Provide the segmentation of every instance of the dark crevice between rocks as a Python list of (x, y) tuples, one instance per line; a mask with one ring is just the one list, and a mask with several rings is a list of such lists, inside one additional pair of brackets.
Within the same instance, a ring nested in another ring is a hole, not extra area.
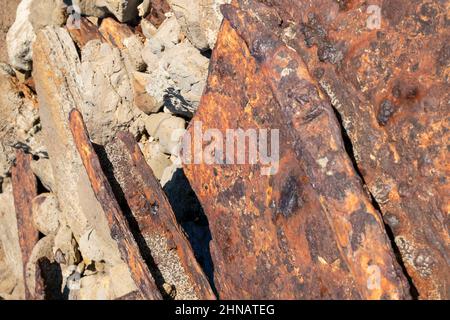
[(163, 276), (153, 258), (150, 249), (147, 244), (145, 239), (141, 233), (139, 226), (127, 202), (123, 191), (119, 183), (114, 176), (113, 166), (108, 158), (105, 148), (101, 145), (93, 144), (95, 151), (98, 156), (104, 173), (109, 182), (120, 207), (128, 222), (132, 233), (142, 256), (149, 269), (158, 289), (162, 295), (164, 300), (174, 300), (171, 296), (167, 294), (164, 288), (165, 281)]
[(202, 268), (208, 279), (211, 287), (217, 297), (219, 297), (214, 281), (214, 266), (210, 250), (210, 244), (212, 237), (208, 220), (198, 199), (182, 169), (178, 169), (171, 180), (165, 185), (164, 190), (175, 214), (177, 221), (183, 228), (192, 247), (196, 258)]
[[(392, 230), (388, 224), (384, 223), (384, 227), (387, 235), (390, 241), (392, 249), (395, 255), (397, 262), (401, 268), (404, 275), (408, 282), (410, 289), (410, 294), (412, 298), (416, 300), (420, 297), (417, 289), (414, 284), (412, 279), (407, 270), (404, 264), (400, 251), (395, 242), (395, 237)], [(339, 123), (342, 137), (347, 155), (348, 155), (352, 162), (354, 169), (358, 176), (361, 180), (363, 186), (367, 186), (364, 177), (360, 171), (354, 154), (354, 150), (353, 145), (349, 136), (346, 130), (343, 125), (342, 117), (338, 110), (333, 106), (332, 107)], [(383, 216), (381, 208), (379, 204), (371, 193), (367, 187), (366, 190), (375, 209)]]

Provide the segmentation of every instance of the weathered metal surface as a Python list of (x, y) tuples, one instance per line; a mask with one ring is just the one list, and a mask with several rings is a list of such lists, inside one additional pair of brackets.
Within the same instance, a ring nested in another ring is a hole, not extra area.
[(177, 292), (176, 298), (207, 299), (216, 299), (215, 295), (209, 284), (207, 279), (196, 259), (190, 244), (178, 225), (176, 218), (160, 184), (153, 174), (151, 169), (146, 162), (139, 147), (131, 133), (120, 132), (114, 141), (106, 146), (106, 151), (111, 168), (110, 176), (114, 176), (120, 191), (115, 194), (122, 193), (134, 219), (139, 229), (137, 232), (143, 237), (144, 246), (149, 249), (157, 269), (168, 285), (174, 285)]
[[(241, 11), (236, 3), (223, 9), (226, 19), (222, 27), (212, 58), (208, 83), (200, 108), (189, 130), (191, 136), (195, 136), (195, 122), (202, 121), (203, 129), (216, 128), (225, 135), (227, 129), (280, 129), (280, 151), (279, 172), (271, 176), (261, 176), (261, 165), (185, 164), (185, 171), (208, 216), (212, 235), (211, 251), (214, 262), (216, 285), (221, 298), (346, 299), (409, 299), (409, 287), (395, 258), (380, 215), (374, 208), (345, 150), (338, 121), (329, 102), (319, 89), (299, 55), (283, 43), (280, 36), (272, 32), (283, 24), (274, 10), (261, 4), (246, 1)], [(194, 154), (198, 153), (198, 145), (192, 148)], [(207, 146), (211, 141), (202, 141)]]
[(360, 172), (371, 193), (379, 205), (385, 221), (392, 230), (404, 264), (421, 298), (428, 299), (446, 299), (450, 297), (449, 282), (450, 278), (448, 157), (450, 88), (450, 2), (437, 0), (384, 0), (365, 1), (309, 0), (301, 1), (275, 0), (271, 1), (238, 1), (254, 20), (260, 19), (265, 25), (270, 27), (275, 38), (282, 39), (303, 58), (311, 74), (329, 97), (342, 118), (343, 124), (353, 145), (353, 151)]
[(152, 276), (139, 251), (139, 248), (130, 230), (128, 223), (119, 206), (107, 179), (104, 174), (97, 155), (91, 143), (81, 113), (74, 108), (69, 115), (70, 126), (76, 146), (89, 177), (94, 192), (106, 215), (110, 229), (111, 237), (116, 241), (122, 258), (128, 265), (132, 277), (142, 297), (149, 300), (160, 300), (162, 297), (156, 286), (155, 281)]
[(11, 173), (15, 209), (17, 218), (19, 241), (22, 253), (22, 261), (24, 273), (25, 285), (25, 299), (30, 300), (42, 298), (42, 292), (39, 290), (43, 288), (42, 278), (37, 278), (36, 292), (31, 292), (26, 282), (25, 270), (34, 247), (39, 240), (39, 232), (34, 225), (32, 215), (32, 201), (37, 195), (37, 182), (31, 168), (32, 155), (27, 154), (22, 150), (16, 150), (16, 160)]

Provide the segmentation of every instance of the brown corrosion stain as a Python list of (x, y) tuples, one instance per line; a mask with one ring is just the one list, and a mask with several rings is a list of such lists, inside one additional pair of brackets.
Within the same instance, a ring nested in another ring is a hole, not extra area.
[[(379, 299), (385, 297), (392, 299), (409, 299), (408, 287), (395, 258), (381, 220), (366, 194), (345, 150), (339, 125), (331, 105), (309, 72), (320, 67), (308, 69), (299, 53), (284, 43), (282, 35), (285, 29), (286, 10), (295, 9), (297, 4), (277, 3), (270, 6), (258, 1), (237, 1), (223, 8), (225, 18), (212, 59), (207, 87), (195, 120), (202, 121), (204, 129), (216, 128), (222, 131), (238, 126), (243, 129), (254, 128), (280, 129), (280, 172), (270, 177), (261, 175), (260, 166), (246, 165), (185, 165), (185, 171), (209, 219), (212, 236), (211, 250), (215, 268), (216, 286), (222, 298), (260, 299), (265, 298)], [(320, 30), (312, 30), (311, 50), (317, 50), (317, 46), (338, 43), (327, 33), (323, 38)], [(379, 287), (367, 286), (375, 268), (381, 277)], [(352, 219), (351, 214), (360, 208), (365, 208), (364, 212)], [(322, 67), (334, 68), (334, 64), (320, 62)], [(326, 53), (329, 62), (339, 62)], [(356, 238), (352, 247), (352, 234)]]

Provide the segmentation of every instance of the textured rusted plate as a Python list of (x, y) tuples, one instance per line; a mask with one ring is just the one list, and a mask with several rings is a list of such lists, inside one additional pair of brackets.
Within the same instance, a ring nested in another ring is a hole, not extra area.
[[(450, 2), (437, 0), (375, 0), (371, 1), (355, 0), (311, 0), (299, 1), (275, 0), (271, 1), (246, 1), (243, 7), (254, 17), (258, 17), (267, 25), (271, 26), (273, 32), (301, 55), (312, 75), (320, 84), (341, 116), (343, 124), (353, 145), (354, 156), (362, 176), (381, 209), (384, 220), (392, 230), (403, 261), (421, 299), (446, 299), (450, 297), (449, 282), (450, 278), (448, 153), (450, 90)], [(273, 24), (278, 19), (280, 25)]]
[[(278, 173), (271, 176), (260, 175), (263, 165), (185, 164), (185, 171), (208, 216), (212, 235), (211, 251), (214, 262), (216, 285), (221, 298), (346, 299), (409, 299), (409, 287), (395, 258), (381, 218), (369, 200), (345, 150), (338, 122), (330, 104), (311, 78), (305, 65), (295, 51), (288, 47), (271, 31), (282, 23), (267, 7), (259, 6), (263, 11), (259, 18), (236, 7), (226, 6), (223, 11), (226, 17), (212, 58), (208, 83), (200, 108), (189, 130), (192, 137), (201, 120), (203, 130), (214, 128), (225, 134), (227, 129), (280, 129), (280, 156)], [(198, 156), (199, 144), (190, 151)], [(204, 146), (212, 142), (203, 141)]]
[(148, 268), (140, 254), (138, 246), (130, 230), (128, 223), (119, 206), (107, 179), (104, 174), (97, 155), (90, 141), (85, 124), (79, 111), (75, 109), (71, 111), (69, 120), (71, 129), (75, 143), (90, 180), (94, 192), (106, 215), (110, 229), (111, 236), (117, 243), (123, 261), (127, 263), (132, 277), (140, 293), (142, 298), (150, 300), (160, 300), (162, 297)]
[(43, 285), (42, 278), (37, 277), (36, 292), (31, 292), (26, 284), (25, 270), (33, 249), (39, 240), (39, 232), (34, 225), (32, 215), (32, 201), (37, 195), (37, 182), (32, 170), (31, 165), (32, 156), (26, 153), (22, 150), (16, 150), (16, 162), (12, 168), (12, 183), (15, 209), (17, 218), (19, 241), (22, 253), (22, 261), (24, 273), (25, 285), (25, 298), (28, 300), (40, 299), (43, 295), (42, 289)]
[(147, 164), (135, 139), (130, 133), (120, 132), (114, 141), (106, 146), (106, 152), (112, 168), (110, 173), (117, 182), (120, 189), (119, 193), (123, 193), (125, 200), (138, 227), (147, 249), (149, 249), (157, 269), (167, 283), (174, 286), (177, 293), (175, 298), (206, 299), (217, 299), (205, 275), (197, 261), (190, 244), (178, 225), (175, 215), (160, 184)]
[(67, 28), (72, 38), (79, 48), (84, 47), (89, 41), (94, 40), (98, 40), (105, 41), (101, 33), (99, 32), (98, 27), (91, 22), (85, 17), (81, 17), (79, 21), (79, 28), (78, 25), (71, 28)]
[(165, 14), (169, 12), (170, 12), (170, 6), (166, 0), (151, 0), (150, 3), (150, 10), (149, 14), (145, 17), (145, 19), (151, 22), (154, 26), (159, 27), (166, 18)]

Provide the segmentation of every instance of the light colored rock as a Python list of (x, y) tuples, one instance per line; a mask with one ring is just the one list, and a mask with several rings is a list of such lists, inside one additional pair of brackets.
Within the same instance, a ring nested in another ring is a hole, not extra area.
[(142, 17), (146, 16), (149, 13), (150, 9), (150, 0), (143, 0), (143, 1), (138, 7), (139, 16)]
[[(47, 148), (55, 179), (55, 188), (54, 192), (59, 199), (63, 199), (59, 204), (64, 217), (79, 245), (79, 249), (83, 258), (92, 258), (92, 254), (82, 244), (80, 238), (86, 237), (88, 242), (94, 238), (96, 249), (106, 265), (123, 264), (117, 244), (112, 238), (105, 213), (95, 194), (74, 142), (72, 134), (68, 124), (69, 113), (73, 109), (81, 106), (85, 103), (81, 93), (83, 89), (80, 72), (81, 68), (78, 53), (67, 31), (61, 28), (47, 27), (39, 32), (33, 48), (33, 75), (39, 100), (39, 110)], [(128, 271), (113, 281), (124, 281), (132, 278)], [(94, 237), (90, 237), (88, 233), (95, 229)], [(111, 81), (120, 81), (120, 79), (112, 77)], [(136, 289), (130, 288), (130, 292)]]
[(167, 50), (173, 47), (179, 43), (183, 39), (183, 35), (179, 24), (175, 16), (171, 16), (164, 21), (158, 29), (155, 35), (149, 39), (146, 43), (145, 50), (148, 50), (154, 54), (158, 55)]
[(160, 113), (156, 114), (153, 114), (144, 120), (148, 134), (157, 139), (158, 139), (162, 152), (169, 154), (177, 154), (177, 149), (179, 146), (181, 138), (184, 135), (186, 126), (186, 122), (183, 118), (176, 117), (166, 113)]
[(55, 239), (54, 235), (49, 235), (39, 240), (33, 249), (29, 258), (28, 262), (26, 266), (26, 281), (28, 288), (31, 292), (35, 292), (36, 281), (36, 270), (37, 262), (42, 258), (47, 258), (51, 263), (55, 262), (52, 249), (53, 248), (54, 240)]
[(144, 35), (147, 39), (150, 39), (156, 35), (158, 30), (151, 22), (146, 19), (142, 19), (140, 24), (141, 26), (142, 31)]
[(97, 273), (97, 274), (92, 275), (81, 278), (80, 283), (80, 288), (77, 294), (77, 300), (111, 300), (115, 298), (112, 292), (111, 287), (111, 278), (106, 274)]
[(75, 240), (72, 232), (69, 227), (65, 226), (61, 226), (57, 232), (54, 239), (54, 243), (52, 251), (55, 259), (59, 264), (68, 265), (66, 266), (77, 264), (81, 261), (81, 257), (76, 240)]
[(220, 11), (220, 5), (231, 2), (231, 0), (168, 0), (168, 1), (178, 20), (184, 33), (193, 45), (197, 48), (201, 50), (213, 49), (217, 40), (217, 36), (223, 17)]
[(55, 195), (50, 193), (44, 193), (33, 199), (32, 203), (32, 207), (33, 221), (35, 226), (39, 231), (45, 235), (56, 234), (58, 230), (60, 225), (59, 218), (61, 214), (59, 207), (58, 201)]
[(77, 11), (84, 15), (91, 16), (95, 16), (100, 18), (104, 18), (110, 13), (114, 15), (120, 22), (127, 22), (132, 20), (138, 17), (138, 6), (142, 0), (73, 0), (72, 2)]
[(163, 101), (158, 101), (151, 95), (147, 91), (147, 86), (151, 81), (152, 76), (150, 74), (138, 72), (133, 72), (133, 82), (134, 102), (135, 106), (143, 112), (147, 114), (155, 113), (159, 111), (163, 105)]
[(15, 157), (15, 152), (14, 147), (20, 147), (35, 155), (45, 153), (38, 135), (40, 128), (37, 104), (33, 95), (29, 89), (19, 82), (11, 68), (4, 64), (0, 64), (0, 181), (9, 173), (11, 165)]
[(17, 222), (14, 206), (14, 201), (12, 193), (12, 187), (9, 179), (6, 179), (3, 184), (3, 189), (1, 194), (0, 192), (0, 297), (4, 299), (24, 299), (25, 295), (23, 277), (22, 255), (19, 244)]
[[(162, 101), (165, 107), (169, 109), (174, 114), (186, 117), (192, 117), (199, 105), (201, 97), (205, 88), (209, 65), (209, 60), (205, 57), (187, 41), (181, 43), (163, 52), (158, 62), (158, 67), (150, 71), (151, 76), (147, 88), (147, 92), (158, 101)], [(149, 57), (148, 53), (145, 57)]]
[(31, 71), (32, 51), (32, 45), (36, 37), (36, 32), (48, 25), (62, 25), (65, 20), (65, 9), (63, 5), (63, 0), (22, 0), (17, 9), (15, 21), (8, 32), (6, 41), (7, 41), (8, 54), (11, 65), (18, 70), (27, 71)]
[(141, 145), (141, 148), (145, 159), (151, 168), (155, 176), (160, 181), (166, 168), (170, 166), (172, 163), (168, 155), (163, 153), (160, 146), (158, 142), (154, 141), (152, 142), (146, 142)]
[(102, 43), (99, 41), (91, 41), (83, 48), (82, 55), (82, 62), (80, 66), (80, 72), (82, 79), (81, 95), (84, 102), (80, 107), (92, 140), (98, 144), (104, 145), (113, 138), (119, 130), (126, 130), (139, 115), (138, 109), (134, 108), (133, 103), (133, 92), (130, 81), (128, 72), (121, 54), (120, 50), (106, 43)]
[(179, 168), (180, 170), (180, 166), (176, 164), (172, 164), (165, 169), (162, 175), (160, 182), (162, 187), (164, 188), (167, 183), (171, 181), (175, 173)]
[(38, 160), (34, 161), (31, 162), (31, 168), (33, 172), (38, 178), (42, 184), (46, 189), (50, 191), (54, 191), (55, 189), (55, 183), (53, 175), (53, 173), (50, 160), (45, 158), (39, 158)]

